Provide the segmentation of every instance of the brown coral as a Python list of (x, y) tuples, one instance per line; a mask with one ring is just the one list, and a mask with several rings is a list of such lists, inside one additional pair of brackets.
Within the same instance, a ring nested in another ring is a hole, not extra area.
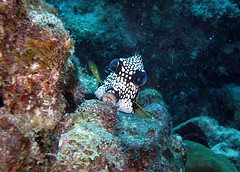
[[(19, 115), (24, 115), (28, 121), (32, 124), (32, 128), (36, 131), (46, 128), (53, 129), (60, 119), (65, 106), (64, 99), (57, 87), (62, 84), (60, 79), (63, 75), (63, 65), (66, 63), (68, 56), (67, 54), (71, 46), (71, 40), (67, 32), (64, 28), (61, 22), (54, 14), (46, 12), (42, 13), (39, 7), (35, 7), (34, 4), (29, 5), (29, 2), (22, 3), (18, 1), (8, 1), (6, 6), (2, 12), (2, 16), (5, 20), (2, 21), (5, 35), (1, 48), (2, 57), (0, 62), (2, 70), (1, 73), (1, 83), (3, 83), (0, 92), (3, 98), (4, 104), (14, 116)], [(41, 16), (40, 20), (34, 19), (33, 14)], [(29, 13), (24, 13), (26, 8)], [(40, 0), (38, 4), (43, 4)], [(16, 13), (21, 11), (21, 15)], [(16, 16), (13, 18), (10, 16)]]
[[(64, 72), (64, 66), (68, 59), (68, 55), (71, 50), (72, 42), (68, 32), (64, 28), (62, 22), (57, 18), (55, 10), (49, 5), (39, 0), (32, 1), (28, 0), (19, 1), (17, 0), (0, 1), (0, 4), (0, 83), (0, 97), (4, 105), (0, 109), (1, 118), (12, 127), (5, 128), (0, 140), (5, 150), (9, 150), (9, 156), (6, 152), (0, 152), (6, 154), (5, 158), (0, 161), (4, 170), (13, 169), (18, 169), (25, 170), (30, 169), (39, 170), (45, 167), (36, 166), (35, 159), (40, 164), (44, 162), (43, 158), (46, 156), (42, 153), (50, 151), (47, 145), (44, 149), (38, 146), (43, 143), (50, 146), (49, 140), (50, 133), (59, 128), (58, 125), (64, 114), (64, 110), (66, 105), (64, 97), (61, 90), (63, 84)], [(12, 136), (15, 143), (15, 150), (8, 145)], [(21, 146), (22, 140), (28, 140), (25, 144), (24, 148)], [(16, 136), (13, 136), (11, 129), (16, 130)], [(15, 152), (20, 154), (15, 157), (10, 155)], [(47, 137), (41, 140), (40, 136)], [(8, 162), (10, 162), (11, 167), (7, 166)]]

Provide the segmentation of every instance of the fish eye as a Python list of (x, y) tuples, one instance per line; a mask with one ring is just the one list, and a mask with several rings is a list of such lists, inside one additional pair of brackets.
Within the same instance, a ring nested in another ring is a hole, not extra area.
[(139, 86), (141, 86), (145, 84), (147, 80), (147, 76), (146, 72), (144, 72), (140, 71), (136, 73), (133, 77), (133, 83)]
[(119, 61), (119, 59), (114, 59), (110, 62), (109, 67), (109, 68), (112, 72), (116, 72), (118, 67)]

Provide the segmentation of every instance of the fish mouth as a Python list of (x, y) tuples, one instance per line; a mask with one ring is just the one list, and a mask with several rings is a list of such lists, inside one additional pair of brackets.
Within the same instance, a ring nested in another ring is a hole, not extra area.
[(116, 103), (117, 101), (117, 99), (115, 95), (111, 93), (105, 93), (102, 98), (102, 101), (104, 102), (111, 101), (109, 102)]

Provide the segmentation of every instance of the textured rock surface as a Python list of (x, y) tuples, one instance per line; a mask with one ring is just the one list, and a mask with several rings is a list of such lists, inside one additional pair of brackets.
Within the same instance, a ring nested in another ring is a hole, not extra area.
[(59, 123), (63, 116), (66, 104), (61, 88), (63, 84), (64, 72), (64, 68), (67, 63), (68, 55), (71, 50), (72, 41), (68, 32), (64, 29), (63, 24), (57, 17), (55, 9), (51, 6), (39, 0), (34, 1), (28, 0), (18, 1), (16, 0), (0, 1), (0, 28), (1, 32), (0, 41), (0, 88), (1, 106), (0, 110), (1, 126), (1, 135), (0, 139), (1, 145), (1, 170), (6, 171), (44, 171), (48, 169), (50, 161), (45, 153), (53, 151), (56, 147), (56, 138), (59, 136), (57, 132)]
[(110, 171), (118, 169), (121, 170), (125, 163), (125, 157), (122, 153), (120, 145), (117, 138), (113, 135), (115, 128), (116, 117), (118, 106), (111, 103), (98, 101), (99, 100), (88, 100), (81, 104), (81, 106), (71, 115), (73, 119), (74, 124), (69, 131), (62, 135), (59, 142), (59, 150), (56, 156), (57, 159), (52, 169), (53, 171), (61, 169), (63, 170), (80, 171), (78, 170), (89, 171), (99, 171), (103, 170)]
[[(56, 16), (54, 9), (41, 1), (37, 1), (33, 3), (30, 1), (5, 1), (0, 4), (5, 8), (1, 8), (3, 21), (1, 20), (5, 35), (1, 41), (0, 50), (2, 56), (0, 60), (1, 76), (0, 80), (1, 84), (1, 88), (0, 92), (4, 105), (12, 116), (8, 116), (13, 118), (22, 117), (30, 124), (31, 128), (37, 132), (44, 128), (47, 129), (53, 129), (61, 118), (65, 107), (65, 100), (58, 87), (61, 85), (63, 74), (63, 67), (68, 58), (68, 53), (71, 47), (71, 40), (61, 21)], [(49, 8), (43, 8), (47, 6)]]
[(170, 118), (161, 95), (155, 90), (149, 89), (140, 93), (140, 102), (146, 106), (150, 106), (151, 98), (154, 97), (158, 105), (155, 109), (156, 104), (154, 100), (152, 108), (148, 108), (148, 112), (153, 116), (149, 119), (141, 119), (135, 114), (130, 114), (118, 113), (118, 107), (114, 104), (106, 102), (101, 102), (97, 100), (88, 100), (81, 104), (81, 105), (74, 113), (70, 114), (73, 126), (68, 129), (69, 131), (62, 135), (59, 144), (59, 151), (55, 156), (57, 159), (52, 170), (62, 169), (63, 170), (70, 169), (74, 171), (76, 170), (98, 171), (103, 170), (110, 171), (114, 170), (133, 171), (145, 170), (152, 171), (164, 170), (162, 171), (175, 171), (184, 170), (184, 164), (186, 161), (186, 153), (187, 153), (180, 136), (172, 135)]
[[(229, 85), (225, 85), (219, 89), (215, 90), (216, 103), (217, 102), (219, 103), (215, 105), (217, 106), (219, 104), (224, 104), (224, 107), (218, 108), (220, 107), (216, 107), (216, 109), (220, 109), (218, 113), (223, 116), (225, 115), (226, 117), (224, 118), (232, 120), (234, 122), (239, 125), (240, 123), (240, 86), (233, 84), (227, 84)], [(240, 129), (240, 126), (239, 127)]]
[(184, 141), (188, 150), (188, 160), (186, 164), (186, 172), (199, 171), (223, 172), (236, 172), (238, 171), (234, 165), (228, 160), (226, 156), (219, 154), (217, 154), (212, 151), (206, 147), (198, 143), (190, 141)]
[(59, 150), (56, 156), (57, 160), (53, 166), (52, 170), (60, 170), (58, 169), (76, 171), (82, 170), (85, 171), (99, 171), (104, 170), (111, 171), (115, 169), (122, 169), (124, 162), (124, 157), (121, 153), (119, 144), (115, 137), (104, 129), (100, 127), (95, 124), (91, 124), (82, 122), (83, 123), (76, 124), (73, 129), (68, 132), (62, 136), (59, 142)]
[(162, 170), (165, 171), (179, 171), (184, 170), (184, 166), (186, 155), (186, 150), (183, 145), (181, 137), (172, 135), (170, 117), (167, 111), (166, 105), (162, 98), (161, 94), (155, 90), (151, 89), (147, 89), (140, 92), (139, 97), (139, 102), (143, 107), (152, 117), (148, 119), (143, 119), (139, 118), (136, 114), (126, 114), (120, 113), (117, 117), (116, 129), (116, 133), (122, 146), (123, 146), (123, 151), (126, 155), (128, 159), (128, 166), (137, 170), (141, 170), (158, 171)]
[[(190, 124), (197, 127), (197, 128), (201, 129), (205, 136), (205, 140), (208, 144), (210, 149), (214, 151), (215, 153), (224, 155), (235, 165), (238, 170), (240, 169), (240, 160), (239, 162), (240, 156), (239, 148), (240, 144), (240, 133), (238, 130), (231, 128), (226, 128), (222, 126), (220, 126), (216, 120), (206, 117), (197, 117), (199, 118), (194, 118), (174, 128), (174, 132), (178, 133), (186, 129), (183, 129)], [(181, 136), (187, 140), (191, 140), (191, 138), (188, 138), (183, 135), (185, 134), (181, 134)], [(194, 130), (188, 130), (189, 133), (194, 132)], [(196, 134), (195, 132), (196, 136), (197, 138), (197, 132)]]

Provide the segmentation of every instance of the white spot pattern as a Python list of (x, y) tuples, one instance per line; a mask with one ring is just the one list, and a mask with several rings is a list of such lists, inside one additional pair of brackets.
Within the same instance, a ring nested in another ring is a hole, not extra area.
[(95, 94), (98, 99), (102, 99), (103, 95), (108, 92), (108, 93), (112, 93), (116, 96), (118, 100), (117, 103), (119, 106), (119, 110), (126, 113), (134, 113), (134, 108), (133, 104), (136, 100), (139, 89), (139, 86), (134, 84), (132, 81), (133, 76), (136, 72), (137, 71), (145, 72), (141, 56), (140, 55), (136, 55), (128, 58), (120, 58), (119, 60), (119, 64), (121, 68), (120, 71), (115, 72), (111, 72), (104, 81), (102, 85), (95, 91)]

